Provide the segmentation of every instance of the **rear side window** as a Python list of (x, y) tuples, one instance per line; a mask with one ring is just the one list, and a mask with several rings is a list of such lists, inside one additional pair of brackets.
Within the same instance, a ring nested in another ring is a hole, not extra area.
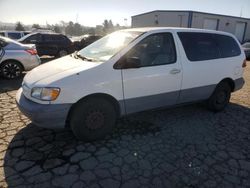
[(237, 56), (241, 54), (241, 51), (238, 44), (236, 42), (232, 37), (223, 35), (215, 34), (213, 35), (219, 47), (222, 59), (223, 58), (232, 57)]
[(53, 36), (51, 35), (43, 35), (44, 36), (44, 40), (47, 42), (50, 42), (55, 40)]
[(184, 32), (180, 32), (182, 33), (178, 33), (188, 59), (191, 61), (199, 61), (206, 60), (215, 59), (220, 57), (220, 53), (217, 45), (215, 40), (214, 40), (212, 35), (207, 33), (198, 33)]
[(70, 39), (67, 37), (63, 35), (61, 35), (61, 40), (66, 43), (71, 43)]
[(61, 35), (44, 35), (45, 39), (45, 41), (52, 42), (63, 42), (68, 41), (65, 36)]
[(64, 37), (60, 35), (54, 35), (53, 38), (54, 41), (63, 41), (64, 39)]
[(187, 58), (191, 61), (200, 61), (216, 59), (221, 58), (231, 57), (240, 55), (241, 52), (239, 47), (235, 40), (231, 37), (223, 35), (207, 33), (200, 33), (194, 32), (196, 33), (188, 32), (180, 32), (178, 34), (184, 48)]
[(32, 35), (25, 39), (26, 42), (40, 42), (41, 40), (41, 35), (39, 34), (36, 34)]

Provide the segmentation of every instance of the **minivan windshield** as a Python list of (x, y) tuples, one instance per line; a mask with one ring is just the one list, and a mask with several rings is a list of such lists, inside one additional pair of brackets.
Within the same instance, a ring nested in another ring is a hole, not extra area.
[(90, 59), (94, 61), (98, 61), (103, 62), (108, 60), (118, 52), (124, 47), (127, 45), (140, 35), (142, 34), (142, 32), (128, 31), (117, 31), (102, 38), (93, 43), (79, 51), (78, 54), (79, 55), (87, 59)]

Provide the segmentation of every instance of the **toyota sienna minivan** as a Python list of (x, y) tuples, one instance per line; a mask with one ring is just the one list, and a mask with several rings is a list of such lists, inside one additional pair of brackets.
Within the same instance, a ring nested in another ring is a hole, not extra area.
[(244, 84), (243, 69), (246, 65), (245, 54), (236, 38), (228, 33), (208, 30), (175, 28), (135, 28), (115, 32), (102, 38), (83, 49), (75, 53), (40, 66), (29, 72), (24, 78), (22, 86), (17, 92), (16, 99), (19, 109), (38, 126), (49, 128), (63, 128), (69, 126), (77, 138), (90, 141), (102, 138), (112, 130), (118, 117), (137, 112), (205, 100), (209, 109), (217, 112), (223, 110), (229, 102), (231, 93), (241, 88)]

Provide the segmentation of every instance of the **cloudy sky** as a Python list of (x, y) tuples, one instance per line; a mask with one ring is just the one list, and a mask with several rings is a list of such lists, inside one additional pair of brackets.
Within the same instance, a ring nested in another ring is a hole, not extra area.
[[(131, 16), (153, 10), (190, 10), (229, 15), (240, 16), (250, 18), (250, 0), (136, 0), (92, 0), (88, 1), (84, 0), (0, 0), (0, 22), (14, 22), (20, 21), (25, 24), (30, 24), (37, 23), (43, 25), (47, 23), (52, 24), (60, 22), (62, 20), (66, 22), (71, 21), (76, 22), (88, 26), (93, 26), (102, 24), (104, 19), (112, 19), (113, 23), (118, 23), (121, 25), (125, 24), (130, 25), (131, 20)], [(127, 19), (127, 24), (125, 20), (125, 19)]]

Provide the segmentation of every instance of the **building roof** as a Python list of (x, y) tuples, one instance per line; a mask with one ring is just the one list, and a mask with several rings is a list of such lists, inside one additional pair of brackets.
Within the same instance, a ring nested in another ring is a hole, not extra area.
[(197, 13), (210, 15), (219, 16), (234, 18), (241, 19), (250, 20), (250, 18), (241, 17), (226, 15), (220, 14), (210, 13), (197, 11), (187, 10), (155, 10), (153, 11), (147, 12), (140, 14), (132, 16), (132, 18), (135, 17), (148, 14), (152, 13), (165, 12), (181, 12), (185, 13), (183, 12), (188, 13)]

